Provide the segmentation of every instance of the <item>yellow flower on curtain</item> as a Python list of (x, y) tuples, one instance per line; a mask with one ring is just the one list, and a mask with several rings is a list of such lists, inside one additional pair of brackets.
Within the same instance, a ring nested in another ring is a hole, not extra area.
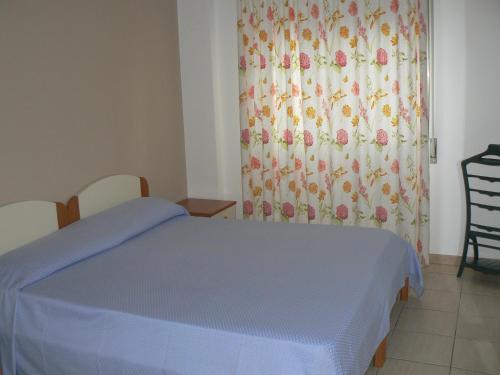
[(428, 175), (426, 74), (427, 0), (380, 0), (376, 2), (353, 0), (335, 2), (316, 0), (238, 0), (238, 34), (239, 48), (241, 139), (242, 154), (243, 208), (245, 218), (255, 220), (370, 226), (392, 230), (413, 245), (426, 262), (428, 258)]

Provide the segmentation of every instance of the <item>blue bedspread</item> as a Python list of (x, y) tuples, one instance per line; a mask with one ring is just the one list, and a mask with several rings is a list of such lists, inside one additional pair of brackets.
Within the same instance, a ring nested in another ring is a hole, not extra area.
[(190, 375), (363, 374), (378, 344), (388, 334), (390, 309), (406, 275), (418, 295), (423, 291), (422, 278), (416, 255), (410, 245), (389, 232), (371, 229), (332, 226), (225, 221), (188, 217), (182, 208), (162, 200), (149, 198), (132, 201), (74, 224), (50, 236), (0, 257), (0, 354), (5, 375), (20, 374), (80, 375), (97, 374), (185, 374)]

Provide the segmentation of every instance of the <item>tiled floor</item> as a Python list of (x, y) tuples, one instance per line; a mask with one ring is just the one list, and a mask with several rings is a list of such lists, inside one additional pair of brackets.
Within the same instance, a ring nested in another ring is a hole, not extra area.
[(407, 303), (399, 302), (395, 305), (391, 317), (392, 329), (388, 339), (389, 343), (386, 363), (382, 369), (369, 368), (367, 375), (482, 375), (486, 374), (500, 375), (500, 276), (488, 276), (466, 269), (461, 279), (456, 278), (457, 267), (448, 265), (432, 265), (424, 269), (424, 274), (426, 291), (421, 300), (412, 295)]

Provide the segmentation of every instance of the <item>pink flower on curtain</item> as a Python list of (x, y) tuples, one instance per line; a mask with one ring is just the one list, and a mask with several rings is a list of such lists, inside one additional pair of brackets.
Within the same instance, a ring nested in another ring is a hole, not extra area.
[(243, 129), (241, 132), (241, 142), (245, 145), (249, 145), (250, 141), (250, 134), (249, 129)]
[(327, 37), (326, 34), (326, 30), (321, 22), (320, 21), (318, 26), (319, 30), (319, 36), (322, 40), (326, 41)]
[(306, 130), (304, 130), (304, 144), (309, 147), (313, 145), (314, 141), (313, 140), (313, 136), (310, 131)]
[(392, 91), (395, 95), (399, 95), (400, 91), (400, 85), (398, 80), (397, 80), (395, 81), (394, 82), (392, 87)]
[(315, 209), (313, 206), (309, 205), (308, 206), (308, 220), (314, 220), (316, 216)]
[(259, 108), (255, 108), (255, 117), (261, 120), (262, 120), (262, 113), (260, 109)]
[(275, 21), (274, 20), (274, 14), (273, 10), (271, 6), (269, 6), (267, 12), (267, 19), (271, 22)]
[(261, 163), (259, 159), (254, 156), (252, 156), (251, 161), (251, 169), (255, 170), (256, 169), (260, 169), (261, 165)]
[(358, 12), (358, 7), (356, 2), (355, 1), (351, 1), (351, 2), (348, 9), (348, 13), (352, 16), (354, 17), (357, 16)]
[(348, 213), (349, 211), (347, 206), (343, 204), (336, 206), (336, 215), (337, 219), (343, 221), (347, 219), (348, 217)]
[(269, 134), (267, 130), (266, 129), (262, 129), (262, 143), (264, 144), (268, 144), (269, 142)]
[(388, 61), (388, 56), (386, 50), (382, 48), (378, 48), (380, 49), (377, 49), (377, 55), (376, 60), (377, 58), (377, 64), (383, 66), (387, 65)]
[(391, 170), (394, 174), (398, 174), (400, 169), (399, 166), (399, 162), (398, 160), (394, 160), (391, 165)]
[(409, 203), (409, 196), (405, 193), (407, 192), (405, 188), (402, 186), (400, 186), (400, 195), (404, 203), (408, 205)]
[(313, 4), (311, 8), (311, 15), (314, 19), (318, 19), (319, 15), (319, 8), (317, 4)]
[(346, 130), (342, 129), (341, 129), (337, 131), (336, 136), (337, 143), (341, 145), (345, 145), (348, 144), (348, 134)]
[(300, 170), (302, 167), (302, 162), (299, 158), (295, 158), (295, 168), (296, 170)]
[(403, 20), (401, 14), (399, 17), (400, 31), (401, 35), (402, 34), (405, 39), (409, 39), (409, 30), (408, 26), (403, 23)]
[(398, 13), (399, 9), (399, 0), (392, 0), (391, 3), (391, 4), (390, 8), (393, 13)]
[(261, 69), (265, 69), (266, 67), (266, 59), (264, 55), (262, 53), (260, 56), (260, 67)]
[(292, 20), (292, 23), (295, 19), (295, 14), (294, 9), (295, 8), (291, 7), (289, 9), (289, 18), (291, 22)]
[(319, 84), (316, 85), (315, 93), (317, 97), (321, 97), (323, 94), (323, 89), (321, 85)]
[[(366, 34), (366, 27), (361, 24), (359, 24), (358, 29), (358, 35), (367, 42), (368, 42), (368, 38)], [(359, 18), (358, 19), (359, 21)]]
[(290, 56), (288, 54), (284, 54), (283, 59), (283, 66), (285, 69), (289, 69), (291, 65), (291, 63)]
[(301, 70), (306, 70), (310, 68), (310, 60), (309, 56), (305, 53), (301, 52), (300, 55), (299, 60), (300, 58), (300, 66)]
[(271, 216), (272, 214), (272, 206), (268, 201), (264, 201), (263, 204), (263, 210), (264, 216)]
[(376, 141), (378, 145), (384, 146), (388, 144), (388, 136), (386, 131), (382, 129), (378, 129), (376, 135)]
[(255, 90), (253, 85), (249, 88), (248, 93), (249, 97), (253, 99), (254, 97), (254, 90)]
[(355, 81), (352, 86), (352, 92), (354, 96), (359, 96), (360, 91), (358, 82), (356, 81)]
[(284, 142), (288, 145), (292, 145), (293, 143), (293, 133), (288, 129), (286, 129), (283, 134), (283, 138)]
[(253, 213), (253, 203), (249, 200), (245, 200), (243, 204), (243, 213), (246, 215), (252, 215)]
[(377, 221), (381, 223), (385, 223), (387, 220), (388, 216), (387, 211), (384, 207), (380, 206), (379, 206), (377, 207), (376, 208), (375, 217)]
[(274, 83), (272, 83), (270, 89), (270, 93), (273, 98), (276, 94), (276, 84)]
[(326, 169), (326, 162), (323, 160), (319, 160), (318, 163), (318, 171), (320, 172), (324, 172)]
[(240, 58), (239, 65), (239, 69), (243, 71), (246, 71), (246, 60), (245, 56), (241, 56)]
[(287, 202), (284, 202), (282, 206), (282, 215), (289, 218), (293, 218), (295, 214), (294, 211), (294, 207), (291, 203)]
[(354, 173), (358, 174), (360, 169), (359, 162), (357, 159), (355, 159), (352, 164), (352, 169)]
[(345, 54), (342, 50), (338, 50), (335, 54), (335, 59), (336, 63), (338, 66), (343, 68), (344, 67), (347, 65), (347, 58)]

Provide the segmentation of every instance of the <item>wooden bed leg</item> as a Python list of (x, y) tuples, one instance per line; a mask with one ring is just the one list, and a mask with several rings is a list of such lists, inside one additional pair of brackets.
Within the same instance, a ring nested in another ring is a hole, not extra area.
[(407, 277), (405, 280), (405, 284), (402, 289), (401, 287), (400, 294), (400, 300), (403, 301), (408, 301), (409, 295), (409, 280)]
[(382, 368), (384, 364), (386, 358), (387, 338), (387, 337), (383, 339), (383, 340), (378, 347), (375, 353), (373, 361), (374, 363), (374, 367), (377, 368)]

